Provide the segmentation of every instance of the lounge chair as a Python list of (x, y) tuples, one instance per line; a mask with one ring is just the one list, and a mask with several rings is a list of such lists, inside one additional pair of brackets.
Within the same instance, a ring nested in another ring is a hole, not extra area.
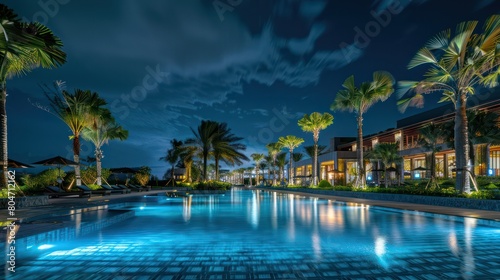
[(109, 190), (111, 194), (112, 193), (119, 193), (123, 194), (128, 192), (124, 189), (118, 188), (119, 189), (114, 188), (111, 186), (105, 185), (101, 185), (101, 189), (102, 188), (106, 190)]
[(123, 185), (115, 185), (117, 186), (113, 186), (111, 187), (116, 187), (114, 188), (125, 190), (125, 193), (131, 193), (132, 190)]
[(128, 188), (135, 191), (140, 192), (142, 192), (144, 189), (141, 187), (134, 185), (130, 184), (126, 186), (128, 187)]
[(80, 197), (87, 196), (88, 194), (89, 198), (91, 196), (91, 192), (89, 191), (75, 191), (67, 192), (63, 190), (59, 187), (55, 186), (47, 186), (46, 189), (48, 191), (43, 194), (50, 196), (48, 197), (57, 198), (63, 196), (72, 196), (77, 195)]
[(80, 185), (82, 186), (75, 186), (78, 188), (83, 191), (86, 191), (91, 193), (92, 194), (100, 194), (104, 196), (107, 195), (111, 195), (111, 191), (105, 189), (101, 189), (93, 190), (89, 188), (89, 187), (85, 185)]
[(136, 186), (138, 188), (142, 189), (144, 191), (149, 191), (151, 190), (151, 186), (147, 186), (133, 185)]

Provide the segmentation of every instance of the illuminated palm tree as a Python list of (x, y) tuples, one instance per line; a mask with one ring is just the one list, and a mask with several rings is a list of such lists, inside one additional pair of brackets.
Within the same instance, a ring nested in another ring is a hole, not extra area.
[[(314, 145), (310, 146), (304, 146), (304, 150), (305, 152), (313, 161), (315, 153), (317, 150), (317, 155), (319, 156), (323, 154), (324, 150), (326, 150), (327, 146), (323, 145), (318, 145), (317, 144), (316, 149)], [(320, 172), (318, 169), (316, 174), (318, 177)], [(319, 165), (319, 161), (317, 158), (316, 163), (318, 165)]]
[(254, 153), (250, 155), (252, 156), (251, 157), (255, 163), (256, 173), (256, 185), (260, 184), (259, 183), (259, 172), (260, 162), (264, 159), (265, 155), (261, 153)]
[(401, 95), (408, 93), (409, 97), (399, 100), (398, 105), (402, 112), (409, 106), (423, 107), (423, 95), (436, 92), (441, 93), (442, 97), (440, 101), (450, 101), (454, 103), (455, 115), (454, 140), (456, 164), (456, 189), (461, 192), (470, 193), (470, 187), (469, 172), (470, 174), (468, 125), (466, 111), (468, 97), (475, 94), (478, 87), (496, 87), (498, 83), (500, 59), (498, 48), (500, 44), (500, 15), (494, 15), (486, 20), (482, 33), (474, 33), (478, 22), (474, 21), (465, 22), (458, 24), (454, 37), (449, 29), (438, 34), (419, 50), (408, 66), (409, 69), (422, 65), (430, 65), (423, 81), (410, 81), (399, 82)]
[(6, 85), (8, 80), (14, 76), (19, 76), (39, 67), (46, 68), (54, 68), (66, 63), (66, 55), (62, 50), (63, 45), (60, 39), (47, 27), (37, 22), (29, 23), (22, 22), (13, 10), (0, 3), (0, 109), (1, 137), (0, 153), (2, 157), (0, 161), (3, 176), (0, 188), (7, 188), (8, 170), (7, 119), (6, 105), (7, 91)]
[(273, 143), (270, 143), (266, 145), (269, 155), (272, 159), (272, 162), (271, 162), (273, 170), (273, 185), (276, 185), (276, 158), (278, 154), (281, 150), (283, 148), (281, 144), (277, 142)]
[(95, 92), (88, 90), (75, 89), (73, 94), (64, 89), (65, 85), (61, 82), (56, 82), (53, 91), (46, 87), (45, 95), (46, 95), (54, 112), (53, 114), (63, 121), (70, 129), (73, 134), (69, 137), (73, 142), (74, 161), (78, 163), (75, 167), (76, 186), (81, 185), (80, 166), (80, 137), (83, 130), (87, 127), (95, 127), (96, 120), (101, 113), (105, 114), (110, 111), (103, 107), (107, 103)]
[(314, 112), (309, 115), (305, 114), (303, 118), (298, 121), (298, 124), (301, 128), (304, 131), (313, 133), (313, 137), (315, 150), (313, 160), (313, 185), (317, 185), (317, 168), (318, 150), (317, 148), (319, 139), (319, 135), (320, 131), (325, 129), (333, 123), (333, 116), (328, 113), (322, 113)]
[(336, 110), (354, 112), (356, 116), (358, 130), (357, 141), (357, 156), (359, 172), (358, 173), (357, 186), (360, 187), (365, 186), (365, 172), (363, 154), (363, 133), (362, 129), (363, 123), (363, 114), (367, 112), (370, 107), (379, 101), (384, 101), (390, 97), (394, 90), (393, 88), (394, 80), (392, 76), (386, 72), (378, 71), (373, 73), (373, 81), (360, 83), (362, 84), (358, 86), (355, 85), (354, 76), (351, 76), (346, 79), (343, 84), (343, 89), (337, 92), (334, 102), (331, 106), (331, 110)]
[(279, 153), (276, 157), (276, 164), (278, 168), (278, 181), (280, 181), (281, 182), (284, 176), (284, 168), (289, 161), (286, 160), (287, 154), (288, 153), (283, 152), (281, 153)]
[(419, 130), (419, 134), (418, 143), (422, 148), (430, 153), (430, 166), (426, 166), (426, 168), (430, 169), (430, 180), (428, 184), (432, 186), (437, 186), (436, 173), (436, 153), (442, 150), (442, 148), (440, 144), (443, 143), (445, 136), (441, 125), (437, 125), (433, 123), (430, 123), (423, 127)]
[(114, 119), (111, 117), (103, 115), (103, 117), (96, 119), (95, 124), (89, 127), (85, 127), (82, 131), (82, 137), (86, 140), (90, 141), (94, 144), (95, 148), (96, 161), (97, 177), (97, 185), (102, 185), (102, 162), (103, 154), (101, 148), (104, 144), (106, 144), (111, 140), (117, 139), (122, 141), (128, 138), (128, 131), (116, 123)]
[(183, 145), (180, 149), (181, 150), (179, 156), (185, 167), (186, 171), (186, 181), (189, 183), (193, 182), (192, 181), (192, 171), (194, 162), (197, 155), (198, 151), (194, 146), (187, 145)]
[(289, 136), (281, 137), (277, 140), (282, 146), (288, 148), (290, 153), (289, 162), (290, 164), (288, 180), (289, 184), (293, 184), (293, 161), (294, 163), (293, 154), (294, 149), (300, 146), (304, 141), (304, 139), (291, 135), (287, 135)]
[(397, 164), (401, 162), (403, 158), (399, 155), (398, 148), (398, 143), (379, 143), (374, 146), (372, 151), (368, 155), (371, 159), (375, 159), (380, 160), (383, 164), (385, 180), (385, 187), (388, 188), (388, 178), (387, 168), (393, 164)]

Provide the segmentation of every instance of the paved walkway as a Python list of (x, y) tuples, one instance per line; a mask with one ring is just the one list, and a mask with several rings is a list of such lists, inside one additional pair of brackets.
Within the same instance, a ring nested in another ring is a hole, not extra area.
[(164, 193), (172, 190), (153, 190), (146, 192), (134, 192), (127, 194), (113, 194), (105, 196), (95, 195), (91, 197), (85, 197), (71, 196), (56, 198), (49, 198), (49, 205), (16, 209), (14, 216), (10, 216), (7, 209), (0, 209), (0, 221), (5, 220), (8, 218), (15, 218), (22, 221), (31, 218), (52, 213), (63, 212), (69, 210), (85, 208), (109, 204), (110, 202), (115, 203), (128, 201), (132, 198), (149, 195), (155, 195), (159, 193)]
[(265, 191), (271, 191), (301, 195), (347, 202), (351, 202), (375, 206), (386, 207), (408, 210), (412, 210), (431, 213), (449, 215), (475, 218), (499, 221), (500, 223), (500, 211), (491, 211), (471, 209), (447, 207), (441, 206), (436, 206), (423, 204), (409, 203), (390, 201), (374, 200), (328, 195), (315, 194), (296, 191), (280, 190), (276, 190), (265, 188), (255, 188)]

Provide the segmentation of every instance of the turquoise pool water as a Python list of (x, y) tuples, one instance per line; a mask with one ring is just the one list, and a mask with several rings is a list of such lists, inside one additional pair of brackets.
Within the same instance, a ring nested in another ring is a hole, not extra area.
[(13, 279), (500, 279), (500, 228), (483, 226), (476, 219), (425, 215), (408, 211), (402, 211), (293, 195), (235, 189), (224, 195), (193, 196), (186, 198), (146, 197), (140, 202), (123, 204), (115, 208), (135, 210), (135, 216), (113, 225), (87, 234), (70, 241), (62, 241), (40, 247), (35, 255), (27, 258), (18, 255), (16, 272), (8, 275)]

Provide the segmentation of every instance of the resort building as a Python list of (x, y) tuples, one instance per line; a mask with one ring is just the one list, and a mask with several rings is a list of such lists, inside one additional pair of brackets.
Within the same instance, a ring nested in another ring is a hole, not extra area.
[[(365, 153), (370, 151), (377, 143), (398, 143), (400, 155), (405, 159), (397, 169), (390, 169), (390, 179), (396, 180), (401, 179), (418, 179), (430, 176), (429, 168), (431, 159), (430, 153), (418, 145), (419, 129), (430, 123), (439, 124), (453, 120), (454, 114), (453, 104), (449, 104), (416, 115), (401, 119), (396, 122), (396, 128), (392, 128), (373, 134), (364, 136), (363, 149)], [(333, 137), (330, 141), (329, 149), (318, 157), (318, 177), (322, 180), (328, 180), (332, 185), (352, 183), (356, 177), (358, 166), (356, 159), (356, 137)], [(475, 152), (475, 158), (472, 164), (476, 175), (500, 175), (500, 145), (479, 144), (474, 146)], [(443, 141), (440, 145), (440, 150), (436, 155), (435, 165), (437, 177), (450, 178), (455, 176), (455, 151)], [(469, 109), (492, 111), (500, 114), (500, 100), (495, 92), (472, 98), (469, 102)], [(294, 163), (295, 184), (308, 184), (312, 174), (312, 158)], [(381, 162), (371, 161), (365, 157), (366, 182), (376, 184), (380, 183), (381, 169)]]

